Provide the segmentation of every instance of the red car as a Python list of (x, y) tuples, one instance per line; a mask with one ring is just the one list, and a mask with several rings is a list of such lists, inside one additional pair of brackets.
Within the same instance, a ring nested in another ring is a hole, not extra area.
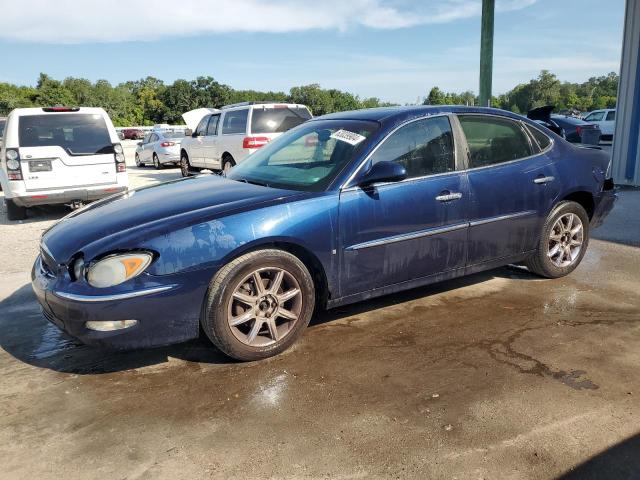
[(122, 132), (124, 136), (124, 139), (130, 139), (135, 140), (142, 139), (144, 136), (144, 131), (139, 129), (129, 128), (127, 129), (123, 129)]

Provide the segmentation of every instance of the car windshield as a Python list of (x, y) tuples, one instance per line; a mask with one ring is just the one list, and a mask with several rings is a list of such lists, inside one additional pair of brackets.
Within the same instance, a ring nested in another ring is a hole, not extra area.
[(248, 157), (245, 161), (234, 167), (228, 172), (227, 177), (236, 180), (279, 188), (307, 191), (320, 191), (326, 189), (335, 178), (368, 142), (368, 137), (379, 128), (378, 122), (346, 120), (324, 120), (305, 123), (287, 132)]
[(251, 132), (255, 134), (258, 133), (282, 133), (302, 123), (311, 118), (311, 113), (305, 108), (285, 105), (267, 108), (254, 107), (252, 115), (251, 126)]
[(61, 146), (71, 155), (89, 155), (113, 152), (113, 145), (103, 116), (99, 114), (79, 114), (58, 114), (28, 115), (19, 117), (19, 142), (21, 147)]

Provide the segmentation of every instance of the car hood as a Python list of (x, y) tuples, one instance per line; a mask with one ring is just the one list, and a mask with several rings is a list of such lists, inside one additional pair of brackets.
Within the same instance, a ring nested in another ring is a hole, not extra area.
[(216, 175), (202, 175), (146, 187), (112, 196), (92, 204), (67, 216), (44, 233), (42, 239), (43, 246), (58, 263), (65, 264), (77, 253), (83, 251), (87, 257), (110, 250), (136, 247), (136, 242), (143, 237), (150, 238), (192, 224), (196, 224), (226, 215), (285, 201), (291, 197), (308, 195), (302, 192), (271, 188), (225, 179)]
[(192, 130), (195, 130), (198, 124), (203, 117), (208, 114), (220, 112), (220, 109), (210, 108), (199, 108), (183, 113), (182, 116), (188, 128)]
[(534, 120), (539, 120), (545, 122), (550, 122), (551, 114), (555, 107), (551, 105), (546, 106), (539, 107), (531, 110), (527, 113), (527, 118)]

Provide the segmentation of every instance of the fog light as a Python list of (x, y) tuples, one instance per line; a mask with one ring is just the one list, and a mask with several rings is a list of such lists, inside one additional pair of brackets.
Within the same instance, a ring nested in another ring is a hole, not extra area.
[(86, 328), (97, 331), (111, 331), (129, 328), (137, 324), (137, 320), (121, 320), (119, 321), (87, 321), (85, 324)]

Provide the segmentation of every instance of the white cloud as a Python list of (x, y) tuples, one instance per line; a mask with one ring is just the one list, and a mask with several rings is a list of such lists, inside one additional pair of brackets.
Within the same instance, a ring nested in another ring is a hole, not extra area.
[[(167, 37), (236, 32), (278, 33), (311, 30), (335, 30), (344, 31), (354, 27), (381, 29), (396, 29), (428, 24), (445, 23), (480, 15), (482, 0), (435, 0), (415, 2), (403, 0), (218, 0), (209, 2), (201, 0), (31, 0), (25, 3), (12, 0), (0, 0), (0, 9), (3, 19), (0, 38), (25, 42), (62, 43), (111, 42), (150, 40)], [(526, 8), (538, 0), (498, 0), (496, 8), (499, 12)]]

